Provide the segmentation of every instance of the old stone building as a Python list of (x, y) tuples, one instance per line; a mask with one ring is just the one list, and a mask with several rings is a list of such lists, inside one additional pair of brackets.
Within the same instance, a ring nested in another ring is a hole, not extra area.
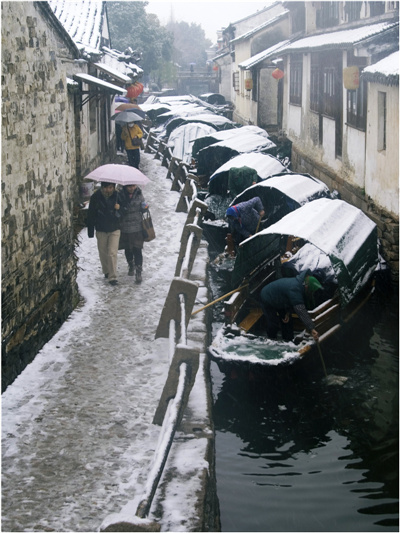
[(41, 2), (2, 2), (2, 199), (2, 388), (11, 382), (67, 317), (77, 302), (76, 267), (74, 256), (73, 221), (74, 202), (76, 197), (75, 150), (73, 100), (66, 89), (67, 63), (79, 57), (79, 52), (72, 40), (62, 30), (57, 21)]

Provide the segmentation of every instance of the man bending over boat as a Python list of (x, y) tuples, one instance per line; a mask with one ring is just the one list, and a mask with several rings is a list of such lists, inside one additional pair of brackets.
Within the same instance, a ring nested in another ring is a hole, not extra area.
[(315, 291), (323, 287), (316, 278), (310, 275), (310, 271), (306, 270), (294, 277), (279, 279), (268, 284), (262, 289), (260, 294), (263, 312), (267, 321), (267, 334), (269, 338), (276, 339), (279, 329), (281, 329), (283, 340), (287, 342), (292, 341), (294, 336), (293, 325), (292, 312), (296, 313), (305, 326), (306, 330), (310, 332), (316, 342), (319, 338), (318, 332), (315, 329), (314, 324), (306, 308), (305, 301), (312, 298)]
[(235, 245), (238, 246), (240, 242), (255, 234), (258, 230), (261, 219), (265, 214), (263, 205), (259, 197), (255, 197), (247, 201), (239, 203), (228, 208), (226, 213), (229, 223), (230, 229)]

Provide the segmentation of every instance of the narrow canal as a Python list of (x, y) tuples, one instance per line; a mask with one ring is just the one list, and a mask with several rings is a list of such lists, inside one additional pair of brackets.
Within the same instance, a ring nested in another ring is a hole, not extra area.
[[(399, 323), (397, 298), (378, 290), (352, 326), (351, 330), (323, 354), (328, 372), (349, 378), (343, 386), (326, 385), (322, 366), (318, 357), (301, 360), (290, 366), (273, 368), (263, 382), (229, 379), (212, 361), (212, 371), (216, 441), (217, 490), (220, 506), (222, 531), (398, 531), (399, 444), (398, 439), (398, 337)], [(214, 331), (221, 325), (222, 303), (214, 307)], [(220, 283), (211, 272), (214, 299), (224, 293)]]

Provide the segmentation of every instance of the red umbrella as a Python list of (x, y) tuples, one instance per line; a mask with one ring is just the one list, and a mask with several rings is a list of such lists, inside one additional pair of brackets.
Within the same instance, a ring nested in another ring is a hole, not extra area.
[(83, 178), (95, 181), (113, 183), (121, 185), (128, 185), (132, 184), (141, 185), (145, 185), (150, 182), (149, 178), (136, 168), (128, 165), (112, 164), (106, 164), (98, 167)]

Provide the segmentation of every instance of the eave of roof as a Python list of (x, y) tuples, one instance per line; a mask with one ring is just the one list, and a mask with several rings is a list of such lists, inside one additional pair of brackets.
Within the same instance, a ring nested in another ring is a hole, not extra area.
[(259, 53), (255, 55), (243, 62), (238, 65), (238, 67), (245, 70), (249, 70), (266, 59), (272, 56), (273, 54), (281, 49), (291, 42), (289, 39), (288, 40), (282, 41)]
[(106, 90), (108, 92), (112, 94), (119, 94), (123, 95), (127, 93), (126, 89), (122, 88), (100, 79), (85, 73), (78, 73), (73, 76), (74, 80), (90, 84)]
[(123, 83), (128, 83), (132, 81), (130, 77), (103, 63), (95, 63), (94, 66), (104, 73), (109, 75), (116, 80)]
[(340, 30), (333, 32), (307, 36), (299, 39), (293, 42), (279, 51), (281, 53), (301, 52), (304, 51), (330, 49), (334, 48), (339, 49), (344, 49), (350, 46), (360, 45), (369, 40), (381, 35), (386, 32), (398, 29), (399, 23), (397, 22), (391, 23), (384, 22), (345, 30)]
[(381, 83), (385, 85), (399, 85), (399, 64), (400, 54), (398, 50), (377, 62), (363, 69), (361, 75), (363, 79), (369, 82)]
[(257, 33), (271, 26), (280, 21), (288, 16), (290, 10), (286, 10), (286, 11), (263, 23), (249, 31), (231, 40), (230, 43), (234, 44), (244, 40), (248, 39)]

